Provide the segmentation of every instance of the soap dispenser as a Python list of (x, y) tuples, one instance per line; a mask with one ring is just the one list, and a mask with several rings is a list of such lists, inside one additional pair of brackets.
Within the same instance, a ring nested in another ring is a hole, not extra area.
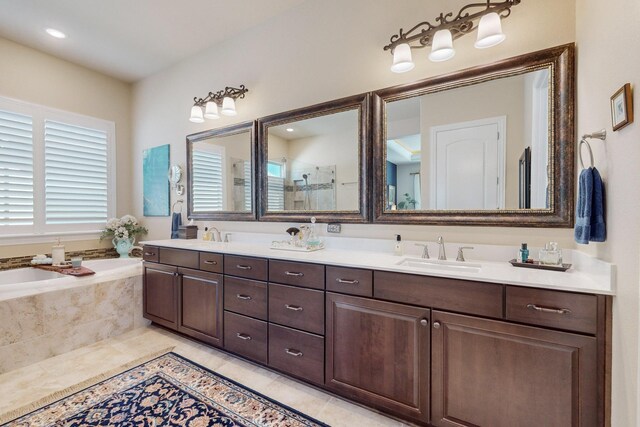
[(60, 244), (60, 240), (58, 237), (56, 245), (52, 246), (52, 264), (55, 265), (60, 265), (64, 263), (65, 261), (65, 246)]
[(402, 256), (403, 254), (403, 245), (401, 237), (402, 236), (398, 234), (397, 236), (396, 234), (396, 241), (394, 247), (394, 255), (397, 256)]

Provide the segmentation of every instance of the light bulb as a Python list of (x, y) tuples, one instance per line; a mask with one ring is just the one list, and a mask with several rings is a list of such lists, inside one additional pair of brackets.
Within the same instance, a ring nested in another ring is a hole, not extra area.
[(450, 59), (455, 55), (455, 51), (453, 47), (453, 40), (451, 32), (448, 30), (438, 30), (434, 35), (432, 43), (432, 50), (429, 55), (429, 59), (434, 62), (441, 62)]
[(224, 115), (229, 116), (233, 116), (237, 115), (236, 107), (235, 106), (235, 102), (232, 98), (228, 97), (224, 97), (223, 100), (221, 112)]
[(483, 16), (479, 21), (477, 39), (475, 43), (475, 48), (482, 49), (492, 47), (498, 45), (506, 39), (506, 35), (502, 31), (500, 16), (497, 13), (493, 12)]
[(415, 65), (412, 60), (411, 48), (408, 44), (405, 43), (397, 45), (394, 49), (393, 54), (393, 63), (391, 67), (391, 71), (395, 73), (402, 73), (407, 72), (413, 69)]
[(204, 117), (208, 119), (219, 119), (220, 117), (218, 113), (218, 107), (216, 103), (211, 101), (209, 101), (208, 103), (207, 101), (205, 108)]
[(191, 114), (189, 119), (191, 122), (198, 123), (203, 123), (204, 121), (202, 108), (198, 105), (194, 105), (191, 109)]

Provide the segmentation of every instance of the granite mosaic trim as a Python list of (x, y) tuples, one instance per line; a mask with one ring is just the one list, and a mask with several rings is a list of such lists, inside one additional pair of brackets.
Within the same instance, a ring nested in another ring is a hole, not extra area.
[(307, 191), (330, 190), (334, 188), (334, 183), (333, 182), (329, 183), (314, 184), (304, 185), (285, 185), (285, 191), (288, 192)]
[[(75, 256), (81, 256), (85, 260), (98, 259), (113, 258), (117, 258), (118, 254), (114, 248), (98, 248), (96, 249), (91, 249), (79, 251), (71, 251), (66, 253), (66, 258), (68, 259)], [(19, 268), (30, 267), (31, 265), (31, 261), (36, 254), (32, 255), (19, 257), (5, 258), (0, 259), (0, 271)], [(50, 257), (51, 253), (45, 254), (45, 255)]]

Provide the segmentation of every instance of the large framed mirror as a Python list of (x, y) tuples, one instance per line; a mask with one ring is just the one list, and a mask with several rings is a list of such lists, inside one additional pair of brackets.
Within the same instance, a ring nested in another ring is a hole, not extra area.
[(369, 94), (363, 94), (270, 116), (258, 120), (258, 137), (260, 193), (260, 221), (285, 221), (308, 222), (312, 216), (320, 222), (367, 222), (369, 209), (367, 193), (369, 187), (368, 164)]
[(545, 227), (572, 227), (574, 219), (574, 78), (574, 48), (572, 44), (549, 49), (446, 75), (378, 91), (373, 94), (373, 118), (374, 222), (391, 223)]
[(232, 126), (205, 131), (187, 136), (187, 162), (188, 218), (198, 220), (256, 220), (256, 210), (255, 168), (256, 162), (255, 122), (246, 122)]

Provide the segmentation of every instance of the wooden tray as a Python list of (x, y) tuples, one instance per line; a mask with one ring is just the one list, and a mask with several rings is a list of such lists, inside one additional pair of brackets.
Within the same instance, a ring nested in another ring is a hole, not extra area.
[(571, 268), (572, 264), (550, 265), (542, 264), (538, 261), (534, 261), (533, 263), (525, 263), (519, 262), (515, 259), (513, 259), (508, 262), (515, 267), (528, 268), (545, 270), (556, 271), (560, 271), (564, 272)]
[(85, 267), (74, 268), (70, 265), (55, 266), (49, 265), (35, 265), (32, 267), (36, 268), (49, 271), (53, 271), (62, 274), (74, 276), (78, 277), (83, 276), (92, 275), (96, 272)]

